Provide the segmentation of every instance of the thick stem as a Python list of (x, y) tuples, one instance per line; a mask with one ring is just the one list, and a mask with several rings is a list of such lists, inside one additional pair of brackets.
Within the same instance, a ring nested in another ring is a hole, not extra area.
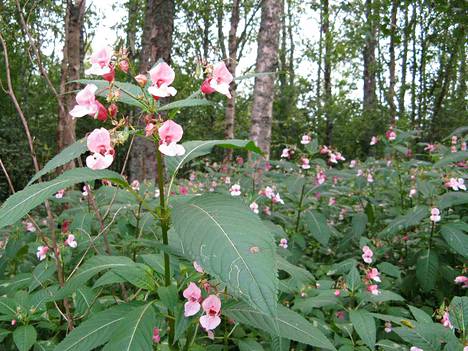
[[(163, 243), (164, 245), (168, 245), (168, 232), (170, 225), (170, 215), (168, 211), (165, 199), (164, 184), (164, 172), (163, 159), (160, 151), (156, 148), (157, 174), (157, 181), (159, 189), (160, 195), (160, 217), (162, 233)], [(170, 257), (168, 253), (164, 251), (164, 256), (165, 286), (170, 286), (171, 282), (170, 263)], [(171, 348), (173, 347), (175, 327), (175, 321), (172, 313), (169, 311), (169, 317), (167, 321), (169, 328), (169, 344)]]

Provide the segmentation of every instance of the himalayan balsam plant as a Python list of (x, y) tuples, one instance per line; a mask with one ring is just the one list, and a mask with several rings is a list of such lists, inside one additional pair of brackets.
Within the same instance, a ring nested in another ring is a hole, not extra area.
[[(174, 69), (160, 61), (148, 73), (132, 72), (125, 51), (105, 47), (93, 53), (86, 73), (103, 79), (78, 81), (83, 84), (70, 118), (97, 119), (102, 125), (51, 159), (23, 190), (14, 194), (0, 207), (0, 228), (8, 228), (1, 246), (0, 321), (0, 350), (110, 351), (191, 350), (455, 350), (466, 350), (468, 331), (467, 265), (468, 249), (465, 176), (467, 153), (463, 136), (468, 127), (453, 132), (446, 144), (414, 144), (415, 134), (390, 127), (384, 136), (373, 136), (369, 143), (374, 156), (365, 161), (349, 160), (331, 145), (318, 145), (317, 136), (309, 133), (299, 136), (297, 145), (281, 145), (280, 161), (264, 161), (257, 146), (246, 140), (184, 141), (184, 127), (171, 118), (181, 109), (213, 104), (204, 95), (217, 94), (230, 98), (229, 84), (235, 79), (222, 62), (205, 67), (199, 90), (186, 99), (178, 100)], [(116, 150), (138, 137), (154, 142), (157, 172), (155, 181), (129, 180), (107, 168), (115, 166)], [(217, 147), (239, 150), (233, 162), (214, 163), (205, 157)], [(85, 167), (71, 169), (48, 181), (40, 179), (85, 153)], [(134, 124), (121, 111), (124, 104), (136, 108), (138, 117)], [(43, 202), (57, 214), (41, 220)], [(115, 80), (120, 76), (133, 83)], [(243, 162), (248, 151), (249, 161)]]

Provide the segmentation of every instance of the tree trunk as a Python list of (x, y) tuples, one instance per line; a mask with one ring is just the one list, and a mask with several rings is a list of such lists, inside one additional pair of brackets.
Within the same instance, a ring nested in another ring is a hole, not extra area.
[(399, 103), (398, 111), (400, 119), (404, 118), (405, 112), (405, 107), (406, 83), (407, 66), (408, 54), (409, 30), (410, 30), (408, 12), (409, 4), (409, 0), (405, 0), (404, 7), (404, 22), (403, 45), (402, 53), (401, 74), (401, 85), (399, 93), (398, 103)]
[(315, 119), (315, 129), (317, 129), (319, 125), (319, 121), (322, 110), (321, 99), (321, 91), (322, 83), (321, 79), (322, 75), (322, 68), (323, 46), (323, 21), (324, 23), (323, 16), (323, 10), (321, 5), (320, 8), (320, 30), (319, 37), (318, 60), (317, 77), (316, 90), (317, 112)]
[[(57, 132), (57, 145), (59, 151), (75, 142), (75, 120), (68, 114), (75, 104), (75, 95), (71, 93), (81, 87), (76, 83), (70, 84), (66, 84), (70, 81), (76, 80), (80, 78), (81, 55), (81, 32), (83, 24), (83, 20), (86, 4), (86, 0), (68, 0), (65, 17), (65, 39), (63, 50), (63, 58), (61, 66), (60, 98), (65, 109), (59, 109), (59, 116)], [(62, 168), (64, 169), (74, 168), (74, 162), (71, 162)]]
[(326, 144), (331, 146), (332, 142), (333, 122), (331, 112), (332, 91), (331, 82), (331, 71), (332, 39), (330, 29), (330, 17), (329, 0), (323, 0), (323, 23), (322, 30), (325, 37), (325, 46), (324, 69), (324, 108), (326, 119)]
[[(389, 72), (389, 80), (388, 99), (390, 114), (390, 124), (393, 125), (395, 124), (396, 116), (396, 107), (394, 99), (395, 95), (395, 89), (396, 79), (395, 70), (396, 66), (395, 51), (395, 46), (397, 30), (397, 20), (398, 4), (398, 0), (392, 0), (391, 15), (390, 41), (389, 50), (390, 55)], [(407, 67), (402, 67), (404, 71)]]
[[(259, 73), (276, 71), (278, 62), (278, 50), (282, 11), (281, 1), (273, 0), (263, 0), (260, 28), (258, 36), (258, 45), (256, 65), (256, 72)], [(269, 160), (271, 137), (272, 116), (273, 110), (274, 86), (275, 75), (270, 75), (258, 76), (255, 78), (254, 89), (254, 97), (252, 111), (252, 122), (250, 132), (250, 137), (265, 153), (265, 158)]]
[(139, 13), (138, 9), (139, 5), (139, 0), (130, 0), (127, 2), (128, 14), (128, 19), (126, 31), (127, 35), (126, 44), (128, 52), (130, 58), (134, 58), (136, 53), (136, 36), (137, 28)]
[(413, 3), (412, 22), (412, 70), (411, 93), (411, 127), (415, 129), (416, 121), (416, 76), (418, 68), (417, 61), (417, 53), (416, 46), (417, 48), (416, 37), (416, 29), (417, 9), (417, 5)]
[(376, 64), (375, 52), (376, 46), (376, 28), (373, 8), (375, 5), (372, 0), (366, 0), (366, 8), (365, 12), (366, 16), (366, 23), (367, 31), (365, 40), (365, 44), (363, 52), (363, 57), (364, 69), (363, 76), (364, 80), (363, 95), (363, 111), (370, 111), (375, 109), (376, 97), (376, 76), (375, 78)]
[[(227, 59), (227, 67), (233, 76), (235, 76), (236, 69), (237, 65), (237, 59), (238, 42), (237, 33), (239, 21), (240, 20), (239, 13), (239, 0), (233, 0), (228, 41), (228, 52), (229, 56)], [(230, 139), (234, 138), (235, 113), (236, 84), (234, 80), (231, 84), (231, 92), (232, 98), (228, 99), (226, 108), (225, 113), (225, 131), (224, 135), (226, 139)]]
[[(142, 39), (142, 48), (140, 58), (140, 73), (144, 73), (150, 70), (150, 69), (160, 58), (170, 65), (171, 60), (172, 38), (174, 23), (174, 0), (148, 0), (145, 13), (144, 25)], [(137, 137), (134, 142), (131, 152), (129, 162), (129, 172), (130, 180), (154, 180), (157, 174), (156, 163), (155, 144), (151, 141), (143, 138)], [(140, 121), (140, 126), (143, 126), (143, 121)]]

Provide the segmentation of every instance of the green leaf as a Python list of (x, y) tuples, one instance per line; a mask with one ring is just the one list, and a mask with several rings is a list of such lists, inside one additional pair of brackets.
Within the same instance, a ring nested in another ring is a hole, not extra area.
[[(140, 95), (145, 94), (147, 97), (151, 98), (144, 88), (143, 91), (139, 86), (130, 83), (124, 82), (114, 81), (114, 86), (120, 89), (121, 93), (118, 99), (118, 101), (128, 105), (135, 106), (140, 108), (144, 108), (144, 105), (136, 98)], [(103, 97), (107, 97), (109, 92), (109, 82), (102, 80), (93, 80), (82, 79), (73, 81), (78, 83), (85, 84), (95, 84), (98, 88), (96, 95)]]
[(30, 292), (32, 291), (42, 284), (47, 280), (53, 276), (56, 271), (56, 265), (49, 261), (45, 260), (35, 267), (35, 268), (32, 273), (31, 283), (30, 284), (28, 290)]
[(86, 168), (77, 168), (67, 171), (58, 177), (50, 181), (40, 183), (31, 185), (14, 194), (7, 199), (0, 209), (0, 228), (13, 224), (34, 208), (39, 205), (59, 190), (69, 187), (77, 183), (86, 182), (93, 180), (106, 178), (113, 181), (124, 182), (123, 177), (117, 173), (109, 170), (101, 170), (97, 171)]
[(54, 156), (51, 160), (47, 162), (45, 166), (37, 173), (32, 178), (27, 185), (28, 186), (33, 183), (42, 176), (52, 171), (58, 167), (68, 163), (78, 157), (82, 154), (87, 151), (86, 138), (83, 138), (70, 145), (64, 149), (58, 154)]
[(351, 322), (352, 322), (354, 328), (361, 339), (367, 346), (373, 350), (375, 349), (376, 337), (376, 329), (374, 317), (366, 310), (354, 310), (349, 313)]
[(417, 261), (416, 266), (416, 276), (419, 283), (421, 287), (424, 291), (428, 291), (432, 290), (435, 286), (438, 274), (438, 270), (439, 260), (438, 256), (435, 252), (431, 250), (427, 250), (424, 254), (420, 255)]
[(309, 229), (311, 235), (323, 246), (327, 246), (330, 238), (332, 234), (331, 230), (327, 223), (325, 216), (318, 212), (319, 211), (311, 210), (305, 212), (303, 218)]
[(310, 314), (314, 309), (329, 306), (336, 306), (339, 301), (337, 297), (333, 295), (331, 291), (321, 294), (317, 296), (309, 297), (305, 298), (295, 299), (294, 310), (298, 310), (305, 314)]
[(155, 280), (150, 270), (146, 265), (138, 263), (134, 263), (130, 266), (126, 266), (114, 268), (113, 267), (112, 271), (123, 278), (130, 283), (135, 286), (146, 290), (153, 291), (156, 289)]
[(63, 288), (58, 293), (56, 296), (57, 299), (61, 299), (72, 293), (78, 288), (84, 285), (87, 281), (100, 272), (107, 269), (127, 267), (132, 267), (136, 264), (132, 260), (127, 257), (121, 256), (95, 256), (91, 258), (80, 268), (76, 272), (65, 284)]
[(355, 292), (362, 284), (361, 278), (359, 272), (355, 266), (353, 266), (346, 277), (346, 283), (350, 291)]
[(383, 262), (377, 265), (378, 270), (385, 274), (393, 277), (399, 279), (401, 278), (401, 272), (400, 268), (388, 262)]
[(11, 335), (11, 331), (1, 328), (0, 329), (0, 342), (2, 342), (10, 333)]
[[(237, 321), (265, 331), (272, 335), (276, 335), (280, 337), (317, 347), (335, 351), (334, 347), (320, 330), (300, 315), (281, 305), (277, 305), (278, 315), (275, 319), (269, 315), (257, 310), (242, 303), (240, 303), (222, 310), (224, 314)], [(275, 325), (279, 327), (276, 329)]]
[(96, 298), (96, 293), (90, 288), (86, 286), (81, 286), (83, 287), (79, 287), (76, 291), (75, 299), (74, 303), (75, 311), (78, 315), (85, 315), (91, 308)]
[(117, 305), (95, 315), (82, 323), (71, 332), (61, 343), (57, 345), (54, 351), (87, 351), (92, 350), (101, 345), (105, 344), (115, 332), (117, 326), (128, 314), (131, 309), (130, 305)]
[(455, 226), (449, 224), (441, 225), (441, 232), (442, 236), (450, 247), (456, 252), (465, 257), (468, 257), (468, 235), (465, 234)]
[(365, 232), (367, 223), (368, 223), (368, 218), (366, 214), (364, 213), (356, 213), (352, 218), (352, 230), (355, 237), (360, 238), (363, 233)]
[(468, 296), (458, 297), (458, 296), (453, 298), (451, 302), (449, 307), (450, 313), (450, 318), (455, 328), (459, 329), (463, 333), (468, 330)]
[(415, 323), (414, 328), (403, 327), (399, 327), (393, 328), (393, 331), (398, 334), (401, 338), (410, 344), (417, 347), (421, 348), (425, 351), (436, 351), (440, 350), (439, 346), (438, 335), (434, 331), (431, 324), (427, 324)]
[(452, 207), (458, 205), (467, 204), (468, 202), (468, 193), (464, 192), (448, 192), (439, 197), (437, 203), (437, 207), (441, 210)]
[(256, 341), (252, 339), (246, 339), (244, 340), (239, 340), (238, 344), (239, 350), (240, 351), (264, 351), (263, 347)]
[(104, 351), (112, 351), (116, 350), (123, 351), (132, 351), (136, 350), (141, 351), (153, 351), (153, 339), (152, 341), (153, 329), (157, 324), (156, 316), (156, 312), (153, 306), (153, 301), (142, 306), (134, 307), (130, 312), (126, 314), (123, 320), (119, 322), (118, 326), (113, 332), (109, 342), (103, 350)]
[(196, 141), (189, 141), (182, 144), (185, 149), (185, 154), (181, 156), (171, 157), (165, 157), (166, 168), (169, 174), (175, 175), (180, 168), (191, 160), (209, 154), (213, 149), (216, 146), (224, 148), (239, 148), (261, 154), (261, 150), (251, 141), (245, 140), (232, 139), (228, 140), (218, 140)]
[(289, 274), (289, 278), (280, 281), (285, 284), (290, 288), (296, 291), (300, 290), (305, 286), (311, 283), (314, 279), (313, 275), (308, 271), (301, 267), (293, 265), (285, 259), (280, 256), (276, 256), (276, 260), (278, 264), (278, 270), (282, 270)]
[(188, 98), (186, 99), (180, 100), (173, 102), (167, 104), (162, 106), (157, 110), (160, 111), (165, 111), (178, 108), (183, 108), (201, 106), (205, 106), (214, 105), (213, 102), (203, 98), (203, 99), (192, 98)]
[(238, 199), (219, 194), (204, 194), (185, 203), (177, 203), (172, 210), (174, 227), (180, 238), (184, 256), (201, 264), (204, 270), (227, 284), (229, 292), (241, 298), (261, 311), (272, 315), (276, 315), (276, 305), (278, 284), (274, 242), (271, 234), (256, 215), (254, 215), (244, 203)]
[(33, 346), (37, 339), (37, 333), (34, 327), (30, 325), (21, 326), (16, 329), (13, 333), (13, 340), (19, 351), (26, 351), (30, 350), (32, 346)]
[(377, 235), (380, 237), (391, 237), (406, 229), (419, 224), (424, 218), (428, 218), (430, 216), (430, 212), (427, 206), (417, 206), (409, 210), (407, 214), (400, 216), (390, 222), (390, 224), (382, 231)]
[(434, 164), (434, 167), (438, 168), (439, 167), (443, 167), (448, 165), (451, 163), (453, 163), (461, 161), (468, 159), (468, 151), (459, 151), (461, 152), (451, 153), (445, 156)]
[(427, 313), (420, 309), (410, 305), (408, 305), (409, 308), (411, 312), (418, 322), (425, 323), (432, 323), (432, 318)]

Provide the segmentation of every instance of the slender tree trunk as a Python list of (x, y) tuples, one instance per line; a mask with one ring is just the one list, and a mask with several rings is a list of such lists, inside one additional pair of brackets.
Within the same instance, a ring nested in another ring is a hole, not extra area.
[(367, 29), (366, 33), (365, 44), (363, 52), (363, 57), (364, 69), (363, 76), (364, 80), (363, 97), (363, 111), (370, 111), (375, 109), (376, 99), (376, 77), (375, 73), (376, 69), (376, 60), (375, 55), (376, 43), (376, 28), (374, 16), (374, 12), (376, 12), (373, 8), (375, 5), (372, 0), (366, 0), (365, 6), (366, 24)]
[[(160, 58), (170, 65), (171, 60), (172, 38), (174, 23), (174, 0), (148, 0), (146, 8), (142, 40), (142, 48), (140, 58), (140, 72), (144, 73), (149, 70)], [(155, 146), (152, 141), (142, 138), (136, 138), (131, 151), (129, 162), (129, 171), (131, 180), (138, 179), (139, 181), (156, 179), (157, 174)], [(142, 126), (143, 121), (140, 121)]]
[(316, 91), (317, 111), (317, 115), (315, 118), (315, 128), (318, 128), (320, 115), (322, 110), (321, 97), (321, 91), (322, 83), (321, 79), (322, 75), (322, 68), (323, 46), (323, 29), (322, 31), (323, 25), (323, 10), (321, 5), (320, 8), (320, 30), (319, 38), (318, 61), (317, 76)]
[(401, 85), (399, 93), (398, 104), (399, 102), (398, 112), (401, 120), (405, 114), (405, 98), (407, 86), (406, 85), (407, 64), (408, 56), (408, 52), (409, 30), (410, 30), (409, 25), (409, 15), (408, 17), (409, 0), (404, 0), (404, 22), (403, 45), (402, 53), (401, 74)]
[(426, 92), (425, 74), (426, 62), (426, 44), (424, 18), (424, 14), (423, 5), (420, 1), (420, 17), (419, 21), (420, 27), (419, 29), (420, 33), (419, 39), (420, 51), (419, 76), (419, 80), (418, 107), (418, 124), (424, 124), (425, 115), (424, 112), (427, 109), (423, 106), (426, 104), (425, 92)]
[[(239, 0), (233, 0), (232, 6), (229, 35), (228, 38), (228, 54), (227, 67), (231, 74), (235, 75), (237, 64), (237, 59), (238, 43), (237, 32), (240, 18), (239, 15)], [(234, 138), (235, 118), (235, 109), (236, 87), (235, 81), (233, 81), (230, 87), (232, 98), (228, 99), (225, 114), (225, 130), (224, 135), (226, 139), (230, 139)]]
[[(278, 56), (279, 36), (281, 23), (282, 9), (281, 2), (276, 0), (263, 0), (260, 28), (258, 36), (258, 45), (256, 67), (256, 72), (259, 73), (276, 71), (278, 62)], [(270, 154), (271, 132), (273, 107), (274, 89), (274, 78), (273, 74), (255, 77), (254, 92), (254, 97), (252, 111), (252, 122), (250, 132), (250, 138), (265, 152), (265, 156), (268, 160)]]
[(322, 30), (325, 37), (325, 46), (324, 69), (324, 107), (326, 119), (326, 144), (331, 145), (333, 140), (332, 136), (333, 130), (333, 121), (331, 113), (332, 92), (331, 81), (331, 74), (332, 64), (331, 60), (332, 50), (332, 38), (330, 30), (330, 17), (329, 0), (323, 0), (323, 23)]
[(139, 0), (130, 0), (127, 2), (128, 14), (128, 21), (126, 30), (127, 36), (126, 44), (130, 58), (134, 58), (136, 53), (136, 36), (139, 13), (138, 9), (139, 5)]
[[(75, 120), (68, 114), (75, 104), (74, 94), (72, 92), (79, 89), (79, 84), (75, 83), (71, 84), (67, 84), (68, 82), (79, 79), (81, 66), (81, 33), (83, 24), (83, 20), (86, 4), (86, 0), (68, 0), (65, 17), (65, 40), (63, 50), (63, 57), (61, 69), (60, 98), (65, 109), (59, 109), (59, 116), (57, 132), (57, 145), (59, 151), (75, 142)], [(62, 168), (64, 169), (74, 168), (74, 162), (71, 162)]]
[[(392, 0), (391, 15), (390, 41), (389, 50), (390, 55), (389, 72), (389, 80), (388, 99), (390, 114), (390, 124), (395, 124), (396, 116), (396, 107), (394, 99), (395, 95), (395, 89), (396, 79), (395, 70), (396, 66), (395, 51), (395, 46), (397, 31), (397, 24), (398, 0)], [(406, 70), (406, 67), (402, 68)]]
[(416, 75), (418, 70), (417, 57), (417, 53), (416, 46), (417, 48), (416, 37), (416, 29), (417, 9), (417, 5), (413, 4), (412, 18), (411, 22), (412, 22), (412, 69), (411, 92), (411, 125), (414, 129), (416, 125)]

